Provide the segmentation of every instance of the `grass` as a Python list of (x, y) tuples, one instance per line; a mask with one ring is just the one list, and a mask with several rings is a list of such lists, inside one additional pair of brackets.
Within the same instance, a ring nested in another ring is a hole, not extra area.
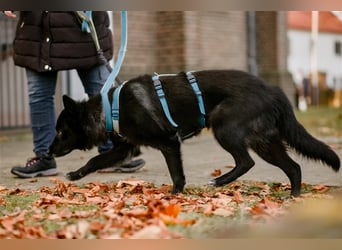
[(26, 196), (11, 195), (7, 195), (5, 199), (5, 201), (3, 205), (2, 206), (0, 202), (0, 216), (4, 216), (4, 212), (8, 212), (10, 213), (14, 212), (19, 209), (20, 210), (29, 209), (29, 208), (31, 205), (32, 204), (39, 199), (39, 195), (37, 194), (31, 194)]
[(324, 107), (309, 107), (306, 112), (302, 112), (296, 111), (296, 116), (300, 123), (311, 133), (316, 136), (325, 136), (342, 137), (342, 108)]

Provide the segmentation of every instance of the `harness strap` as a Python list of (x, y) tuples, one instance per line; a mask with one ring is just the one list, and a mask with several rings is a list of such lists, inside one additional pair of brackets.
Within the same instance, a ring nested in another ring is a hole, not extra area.
[(197, 81), (195, 77), (192, 73), (193, 72), (186, 72), (186, 75), (189, 82), (192, 88), (195, 93), (197, 98), (200, 111), (201, 115), (199, 121), (201, 126), (204, 127), (205, 127), (205, 116), (206, 116), (202, 94), (198, 86)]
[[(163, 89), (162, 88), (161, 82), (159, 78), (161, 76), (175, 76), (175, 74), (167, 74), (159, 75), (155, 73), (156, 74), (152, 78), (154, 85), (156, 91), (162, 105), (164, 113), (169, 121), (174, 127), (178, 127), (178, 124), (174, 122), (170, 113), (168, 106)], [(197, 98), (198, 104), (200, 111), (201, 116), (200, 114), (199, 122), (202, 128), (206, 127), (205, 126), (205, 116), (206, 116), (202, 94), (197, 83), (197, 81), (194, 75), (190, 71), (185, 73), (188, 81), (194, 92)]]
[(114, 90), (113, 94), (112, 107), (112, 116), (114, 131), (118, 131), (116, 132), (119, 133), (119, 101), (120, 93), (122, 88), (125, 84), (127, 82), (125, 82), (121, 84)]
[(178, 127), (178, 124), (174, 122), (174, 121), (171, 116), (168, 106), (163, 89), (162, 88), (161, 82), (159, 78), (159, 75), (154, 75), (152, 78), (154, 84), (155, 90), (158, 96), (163, 108), (164, 113), (171, 124), (172, 126), (177, 127)]

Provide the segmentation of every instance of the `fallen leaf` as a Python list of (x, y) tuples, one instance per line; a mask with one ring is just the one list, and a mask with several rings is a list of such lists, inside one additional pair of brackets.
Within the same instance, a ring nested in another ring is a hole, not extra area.
[(218, 208), (212, 212), (214, 213), (212, 214), (216, 215), (226, 217), (230, 216), (234, 214), (235, 209), (231, 208)]
[(233, 165), (226, 165), (225, 168), (235, 168), (235, 166)]
[(164, 208), (163, 213), (169, 216), (176, 218), (178, 215), (181, 209), (181, 208), (180, 204), (170, 204)]
[(211, 204), (208, 204), (206, 205), (204, 210), (203, 213), (203, 214), (209, 216), (207, 215), (212, 215), (213, 213), (214, 208), (213, 204), (209, 203)]
[(221, 175), (222, 173), (220, 169), (214, 169), (211, 174), (211, 176), (216, 177)]
[(98, 196), (90, 197), (91, 196), (86, 196), (86, 202), (89, 203), (93, 203), (98, 204), (105, 203), (105, 201), (102, 197)]
[(239, 204), (243, 202), (244, 200), (240, 192), (239, 191), (235, 191), (234, 194), (234, 201)]
[(322, 184), (318, 184), (320, 185), (314, 185), (312, 186), (312, 190), (313, 190), (320, 193), (324, 193), (328, 191), (329, 189), (328, 187)]
[(141, 180), (137, 179), (127, 179), (129, 180), (125, 180), (119, 181), (117, 185), (115, 186), (119, 188), (120, 188), (124, 187), (128, 185), (128, 186), (132, 186), (143, 185), (145, 182)]

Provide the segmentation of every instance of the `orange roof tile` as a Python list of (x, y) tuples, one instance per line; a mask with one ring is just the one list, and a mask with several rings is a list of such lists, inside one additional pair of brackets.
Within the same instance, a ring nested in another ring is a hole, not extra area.
[[(323, 32), (342, 33), (342, 20), (338, 19), (332, 12), (326, 11), (319, 11), (319, 32)], [(289, 11), (288, 14), (288, 28), (293, 29), (307, 30), (311, 30), (311, 11)]]

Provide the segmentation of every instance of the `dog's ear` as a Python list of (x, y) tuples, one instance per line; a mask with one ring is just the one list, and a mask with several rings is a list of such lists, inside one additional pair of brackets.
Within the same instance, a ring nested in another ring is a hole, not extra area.
[(66, 95), (63, 95), (63, 100), (64, 108), (67, 110), (71, 111), (75, 111), (77, 106), (75, 101)]

